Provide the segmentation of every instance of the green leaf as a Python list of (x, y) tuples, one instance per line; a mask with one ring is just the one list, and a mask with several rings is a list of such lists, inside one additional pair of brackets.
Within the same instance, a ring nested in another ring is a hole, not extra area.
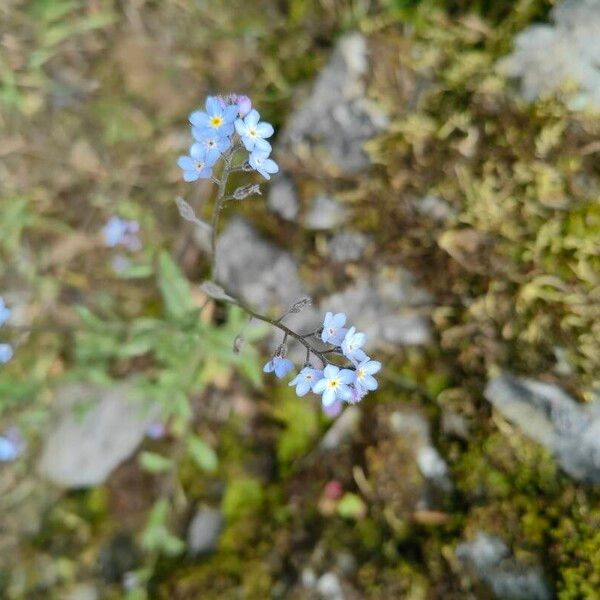
[(188, 439), (188, 449), (193, 459), (200, 468), (208, 472), (213, 472), (217, 470), (218, 466), (218, 459), (216, 453), (208, 444), (198, 437), (194, 435), (190, 435)]
[(367, 508), (361, 497), (353, 493), (345, 493), (339, 502), (337, 507), (337, 511), (340, 516), (344, 518), (358, 520), (365, 516)]
[(162, 473), (170, 470), (173, 466), (173, 462), (169, 459), (159, 454), (147, 451), (143, 451), (140, 455), (138, 460), (141, 468), (151, 473)]
[(160, 253), (158, 261), (159, 268), (158, 279), (158, 283), (164, 302), (166, 311), (168, 315), (176, 320), (181, 319), (194, 308), (189, 283), (179, 268), (167, 253), (163, 251)]

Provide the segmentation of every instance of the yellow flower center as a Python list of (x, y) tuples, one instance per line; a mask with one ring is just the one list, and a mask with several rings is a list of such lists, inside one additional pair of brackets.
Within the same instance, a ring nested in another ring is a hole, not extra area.
[(249, 136), (252, 137), (256, 137), (256, 129), (252, 128), (253, 129), (249, 129)]
[(332, 379), (328, 381), (328, 385), (331, 389), (335, 389), (339, 384), (339, 381), (336, 379)]
[(215, 116), (211, 118), (210, 123), (214, 128), (216, 128), (222, 125), (223, 121), (223, 119), (219, 116)]
[(357, 371), (357, 377), (358, 379), (362, 379), (363, 378), (365, 374), (362, 368)]

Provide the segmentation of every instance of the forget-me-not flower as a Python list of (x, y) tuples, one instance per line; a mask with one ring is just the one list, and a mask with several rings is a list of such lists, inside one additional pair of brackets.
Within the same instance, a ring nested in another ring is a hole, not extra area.
[(0, 343), (0, 364), (5, 364), (11, 360), (13, 356), (13, 349), (11, 345), (7, 343)]
[(341, 369), (334, 365), (328, 364), (323, 371), (323, 378), (318, 381), (313, 387), (313, 391), (318, 394), (322, 394), (322, 402), (325, 407), (332, 405), (336, 399), (343, 400), (350, 400), (352, 396), (351, 385), (355, 379), (355, 375), (354, 371), (347, 369)]
[(271, 153), (271, 144), (265, 140), (274, 134), (274, 129), (272, 125), (266, 122), (260, 122), (260, 117), (259, 112), (253, 109), (246, 115), (244, 119), (237, 119), (235, 122), (235, 128), (243, 143), (246, 149), (250, 152), (256, 149), (266, 153)]
[(232, 134), (234, 129), (234, 122), (238, 116), (238, 109), (237, 105), (222, 105), (218, 98), (210, 96), (206, 98), (205, 107), (205, 111), (197, 110), (190, 115), (189, 120), (193, 127), (198, 129), (199, 133), (204, 131), (208, 134), (212, 133), (216, 134), (220, 137), (226, 137)]
[(269, 152), (257, 150), (255, 149), (249, 156), (249, 162), (250, 166), (261, 174), (265, 179), (270, 180), (270, 174), (278, 173), (279, 169), (278, 165), (273, 160), (269, 158)]
[(347, 318), (344, 313), (336, 313), (335, 315), (331, 312), (327, 312), (324, 319), (323, 329), (321, 334), (321, 338), (324, 343), (330, 343), (339, 346), (342, 342), (347, 331), (344, 327)]
[(141, 249), (141, 243), (138, 237), (139, 229), (139, 225), (136, 221), (130, 220), (124, 220), (116, 216), (112, 216), (107, 222), (102, 231), (106, 246), (111, 247), (115, 247), (118, 245), (122, 245), (133, 251)]
[(212, 176), (212, 168), (216, 160), (209, 160), (203, 148), (198, 144), (193, 144), (190, 150), (190, 156), (180, 156), (177, 162), (178, 166), (183, 170), (183, 177), (185, 182), (192, 182), (201, 179), (210, 179)]
[(313, 387), (315, 383), (323, 377), (323, 371), (306, 366), (300, 372), (289, 384), (291, 386), (296, 386), (296, 394), (300, 397), (306, 395)]
[(10, 318), (12, 310), (8, 309), (3, 298), (3, 297), (0, 296), (0, 326), (1, 326)]
[(279, 355), (275, 355), (270, 361), (265, 364), (263, 368), (263, 372), (268, 373), (275, 372), (275, 374), (278, 378), (282, 378), (293, 369), (294, 366), (292, 362)]
[(353, 325), (346, 333), (341, 345), (342, 350), (345, 356), (354, 362), (360, 362), (365, 360), (366, 356), (362, 348), (366, 340), (366, 335), (361, 332), (357, 332), (355, 327)]
[(380, 371), (382, 364), (378, 361), (371, 360), (369, 357), (367, 357), (356, 366), (356, 374), (355, 387), (360, 392), (372, 391), (378, 388), (378, 383), (373, 375)]
[(24, 450), (25, 444), (18, 429), (14, 428), (11, 428), (2, 435), (0, 435), (0, 462), (10, 462), (16, 460)]
[(195, 128), (192, 128), (192, 135), (198, 141), (191, 147), (198, 146), (196, 150), (204, 153), (207, 163), (212, 164), (216, 163), (222, 153), (226, 151), (231, 145), (231, 140), (227, 137), (219, 137), (215, 132), (209, 132)]

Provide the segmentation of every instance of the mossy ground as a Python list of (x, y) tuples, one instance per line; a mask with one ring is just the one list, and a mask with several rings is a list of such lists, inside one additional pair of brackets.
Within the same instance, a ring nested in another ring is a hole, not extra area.
[[(75, 581), (93, 581), (105, 598), (121, 598), (124, 572), (142, 568), (152, 598), (267, 598), (276, 590), (291, 598), (311, 597), (295, 583), (306, 565), (334, 571), (338, 554), (350, 551), (357, 565), (347, 577), (359, 598), (464, 598), (470, 593), (452, 555), (456, 543), (481, 529), (504, 537), (519, 557), (540, 557), (561, 599), (594, 598), (600, 588), (599, 492), (568, 480), (549, 455), (492, 412), (481, 396), (487, 377), (503, 369), (558, 383), (582, 401), (591, 400), (599, 368), (600, 174), (597, 158), (598, 116), (567, 111), (560, 95), (525, 106), (493, 68), (497, 59), (509, 50), (513, 34), (550, 10), (545, 2), (415, 3), (278, 2), (140, 3), (9, 0), (4, 11), (0, 119), (5, 136), (0, 213), (0, 277), (27, 297), (31, 317), (69, 328), (75, 324), (74, 303), (125, 319), (158, 313), (159, 295), (147, 279), (118, 280), (110, 273), (108, 252), (98, 250), (93, 238), (112, 213), (140, 220), (147, 245), (171, 248), (192, 281), (199, 281), (204, 268), (200, 251), (183, 241), (188, 234), (174, 210), (174, 197), (187, 193), (174, 163), (185, 135), (187, 114), (209, 90), (244, 90), (278, 128), (285, 124), (295, 98), (325, 63), (337, 36), (355, 28), (366, 34), (373, 60), (368, 93), (390, 113), (390, 127), (366, 147), (375, 165), (366, 176), (327, 180), (352, 209), (355, 225), (373, 236), (376, 249), (363, 264), (339, 272), (316, 252), (315, 237), (277, 219), (255, 200), (241, 210), (268, 236), (291, 249), (302, 247), (305, 275), (326, 290), (381, 263), (408, 267), (434, 296), (436, 343), (429, 350), (402, 350), (385, 358), (388, 373), (380, 391), (365, 403), (359, 435), (325, 456), (314, 450), (327, 426), (316, 407), (277, 387), (257, 391), (220, 372), (194, 407), (212, 406), (222, 393), (239, 397), (244, 409), (226, 420), (198, 409), (197, 428), (209, 430), (221, 460), (218, 472), (208, 477), (184, 460), (178, 468), (187, 503), (172, 515), (173, 528), (182, 533), (193, 504), (220, 502), (226, 521), (217, 554), (201, 559), (147, 556), (136, 545), (146, 516), (161, 487), (132, 460), (99, 489), (73, 493), (48, 504), (40, 534), (22, 537), (19, 554), (0, 571), (0, 596), (62, 598)], [(11, 366), (1, 405), (5, 416), (19, 414), (35, 440), (47, 409), (47, 387), (76, 368), (72, 335), (35, 331)], [(413, 494), (423, 483), (405, 442), (374, 426), (392, 409), (414, 405), (432, 419), (434, 442), (448, 461), (456, 489), (439, 522), (416, 522), (411, 512)], [(323, 507), (323, 489), (332, 480), (363, 499), (367, 512), (348, 517)], [(445, 199), (455, 215), (443, 223), (416, 211), (415, 202), (430, 193)], [(439, 420), (450, 409), (468, 423), (468, 439), (444, 435)], [(149, 367), (144, 361), (124, 360), (111, 365), (114, 378)], [(320, 178), (301, 173), (306, 195)], [(556, 372), (557, 351), (567, 366)]]

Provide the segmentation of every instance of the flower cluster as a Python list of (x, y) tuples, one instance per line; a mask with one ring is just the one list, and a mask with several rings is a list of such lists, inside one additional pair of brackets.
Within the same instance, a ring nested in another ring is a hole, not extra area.
[[(307, 361), (302, 369), (288, 385), (295, 386), (297, 395), (301, 397), (311, 391), (322, 397), (323, 410), (330, 416), (337, 416), (341, 411), (343, 402), (354, 404), (360, 401), (370, 391), (377, 389), (378, 383), (374, 376), (381, 368), (381, 363), (370, 359), (363, 350), (367, 335), (357, 331), (355, 327), (345, 328), (347, 318), (345, 314), (327, 312), (320, 332), (320, 340), (328, 345), (325, 352), (320, 352), (321, 357), (324, 353), (333, 353), (343, 356), (351, 363), (345, 368), (332, 364), (325, 364), (323, 369), (316, 368)], [(282, 378), (294, 368), (293, 363), (285, 358), (285, 346), (282, 345), (270, 361), (263, 367), (265, 373), (274, 372), (278, 378)]]
[[(11, 360), (13, 353), (13, 349), (11, 345), (7, 343), (0, 343), (0, 364), (4, 364)], [(10, 317), (12, 312), (6, 305), (4, 300), (0, 295), (0, 328), (7, 322)]]
[(231, 154), (236, 150), (243, 147), (248, 153), (247, 161), (249, 168), (255, 170), (267, 179), (279, 170), (278, 165), (270, 158), (271, 146), (267, 139), (273, 135), (274, 130), (271, 124), (260, 120), (260, 114), (253, 108), (248, 96), (231, 94), (226, 96), (207, 96), (204, 110), (196, 110), (188, 117), (192, 127), (192, 135), (195, 141), (190, 148), (188, 155), (179, 157), (177, 164), (182, 169), (184, 181), (191, 182), (201, 179), (211, 179), (213, 175), (213, 167), (222, 156)]

